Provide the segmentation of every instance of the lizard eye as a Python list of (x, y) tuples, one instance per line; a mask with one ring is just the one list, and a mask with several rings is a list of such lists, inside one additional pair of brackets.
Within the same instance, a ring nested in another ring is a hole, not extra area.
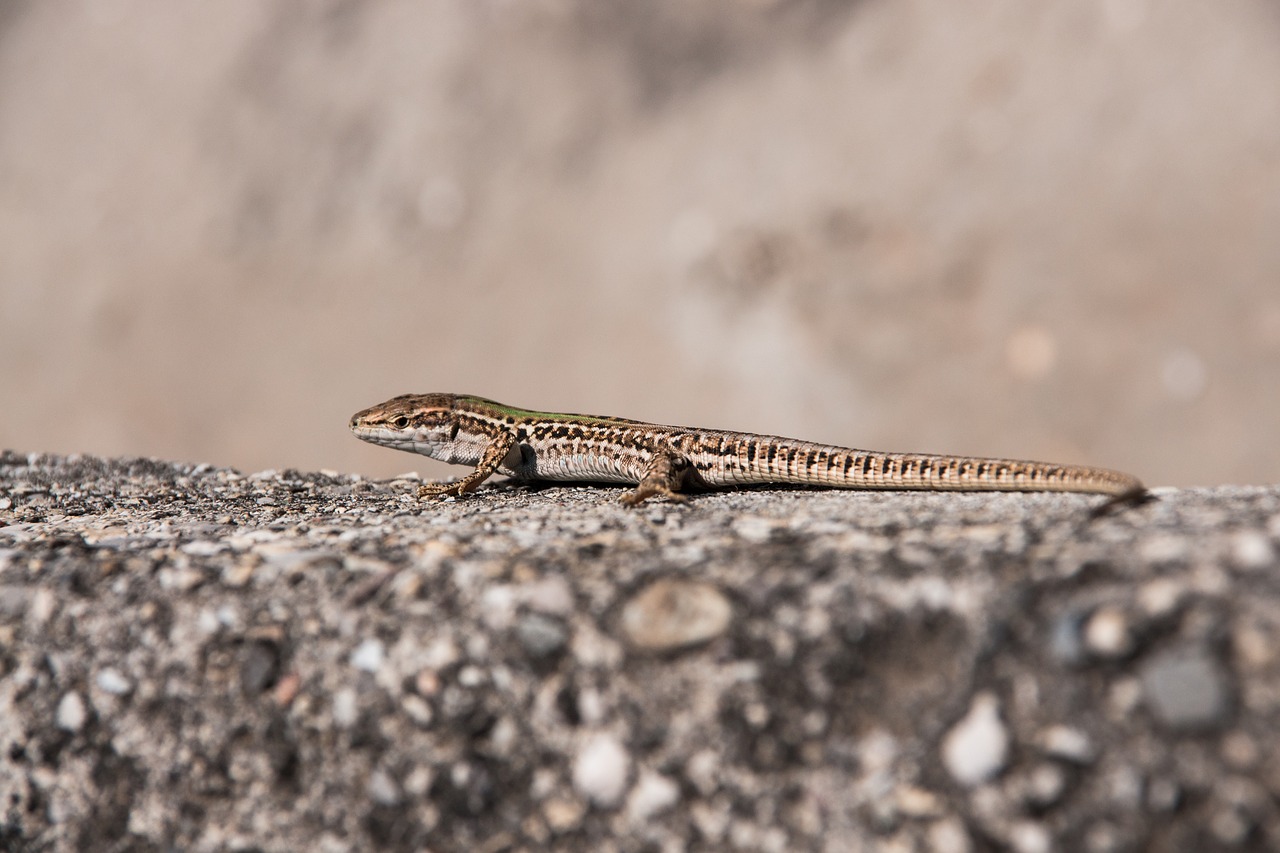
[(396, 418), (392, 421), (393, 426), (399, 429), (406, 428), (409, 424), (409, 418), (403, 415)]

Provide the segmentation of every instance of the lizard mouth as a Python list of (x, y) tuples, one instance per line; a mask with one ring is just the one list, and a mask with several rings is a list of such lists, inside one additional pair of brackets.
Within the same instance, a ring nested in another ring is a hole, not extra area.
[(359, 423), (357, 419), (353, 419), (350, 428), (354, 435), (361, 440), (380, 446), (413, 452), (428, 454), (433, 444), (423, 439), (426, 438), (415, 431), (404, 431), (387, 428), (370, 426)]

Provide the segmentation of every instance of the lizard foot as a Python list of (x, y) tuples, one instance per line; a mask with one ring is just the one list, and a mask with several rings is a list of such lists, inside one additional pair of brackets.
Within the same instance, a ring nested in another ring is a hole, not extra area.
[(418, 498), (457, 496), (461, 494), (458, 483), (427, 483), (419, 487), (418, 494)]

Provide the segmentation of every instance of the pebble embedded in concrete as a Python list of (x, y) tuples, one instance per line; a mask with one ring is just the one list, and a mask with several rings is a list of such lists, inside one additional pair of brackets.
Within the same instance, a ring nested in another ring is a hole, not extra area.
[(381, 769), (376, 769), (370, 774), (367, 784), (367, 791), (371, 800), (380, 805), (389, 807), (397, 805), (401, 799), (399, 787), (387, 772)]
[(1086, 647), (1095, 657), (1107, 659), (1122, 657), (1133, 650), (1133, 641), (1128, 621), (1123, 611), (1116, 607), (1104, 606), (1095, 611), (1087, 620), (1084, 627), (1083, 636)]
[(955, 780), (962, 785), (969, 787), (980, 784), (994, 777), (1004, 768), (1009, 748), (1009, 735), (1001, 719), (998, 700), (991, 693), (982, 693), (975, 697), (967, 714), (947, 733), (942, 746), (942, 757), (944, 765)]
[(668, 578), (650, 584), (624, 606), (621, 617), (623, 631), (633, 646), (646, 651), (666, 652), (700, 644), (718, 637), (727, 630), (732, 616), (732, 608), (727, 598), (714, 586), (707, 583)]
[(332, 700), (332, 716), (334, 724), (338, 727), (344, 729), (349, 728), (356, 722), (358, 713), (358, 702), (355, 690), (345, 686), (334, 693)]
[(1063, 725), (1054, 725), (1040, 734), (1040, 745), (1047, 755), (1076, 764), (1083, 765), (1091, 763), (1096, 755), (1093, 744), (1086, 733), (1078, 729)]
[(1202, 649), (1162, 652), (1145, 664), (1141, 674), (1143, 699), (1154, 716), (1168, 728), (1178, 731), (1188, 731), (1214, 728), (1224, 723), (1229, 702), (1226, 674), (1218, 662)]
[(128, 694), (132, 689), (132, 684), (113, 668), (105, 668), (97, 674), (95, 681), (99, 689), (109, 694), (119, 696)]
[(679, 788), (669, 777), (647, 770), (641, 772), (638, 779), (627, 800), (626, 812), (629, 818), (636, 822), (643, 822), (673, 806), (679, 799)]
[(1233, 538), (1231, 544), (1231, 558), (1233, 563), (1240, 568), (1248, 570), (1259, 570), (1275, 566), (1277, 561), (1276, 552), (1268, 536), (1264, 532), (1251, 530), (1238, 532)]
[(353, 667), (359, 670), (372, 673), (376, 672), (381, 668), (385, 655), (384, 644), (379, 640), (371, 638), (363, 641), (352, 653), (350, 657), (350, 662)]
[(515, 627), (515, 637), (532, 658), (548, 658), (563, 650), (568, 642), (568, 633), (562, 621), (539, 613), (527, 613), (518, 620)]
[(55, 720), (59, 728), (73, 733), (79, 732), (87, 720), (87, 710), (83, 699), (77, 691), (71, 691), (64, 695), (58, 705), (55, 716)]
[(598, 806), (609, 807), (617, 804), (625, 792), (630, 765), (630, 755), (615, 736), (608, 734), (598, 734), (590, 737), (579, 751), (573, 766), (573, 785), (582, 795)]

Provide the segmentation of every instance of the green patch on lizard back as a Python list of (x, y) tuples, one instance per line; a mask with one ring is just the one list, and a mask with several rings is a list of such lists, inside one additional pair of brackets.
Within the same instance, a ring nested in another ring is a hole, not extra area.
[(641, 422), (627, 419), (567, 413), (546, 412), (522, 409), (475, 396), (462, 396), (458, 400), (481, 411), (487, 410), (499, 416), (527, 419), (549, 420), (604, 425), (617, 424), (636, 424)]

